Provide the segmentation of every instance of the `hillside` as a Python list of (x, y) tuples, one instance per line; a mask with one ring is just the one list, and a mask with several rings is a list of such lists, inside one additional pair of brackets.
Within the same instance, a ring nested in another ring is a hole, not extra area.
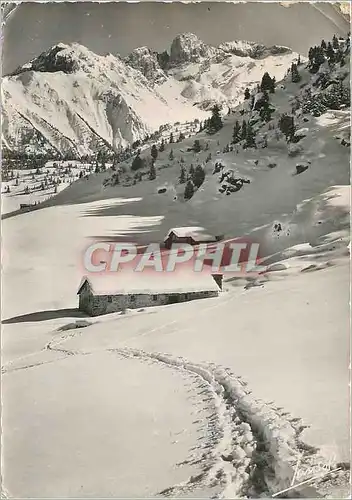
[[(230, 237), (247, 234), (260, 226), (269, 231), (276, 220), (289, 221), (302, 201), (319, 194), (333, 185), (349, 184), (349, 119), (348, 94), (349, 66), (330, 65), (325, 60), (317, 73), (311, 73), (308, 62), (298, 65), (299, 82), (292, 82), (291, 72), (277, 84), (273, 93), (269, 93), (270, 120), (259, 118), (263, 108), (257, 109), (264, 93), (254, 89), (251, 96), (223, 118), (223, 128), (211, 135), (205, 130), (177, 142), (183, 129), (180, 124), (172, 133), (174, 143), (169, 143), (170, 131), (166, 129), (157, 143), (157, 157), (154, 164), (155, 180), (149, 180), (151, 172), (150, 142), (142, 145), (140, 154), (129, 150), (130, 159), (122, 161), (111, 170), (90, 175), (88, 180), (77, 181), (43, 206), (77, 203), (97, 202), (96, 215), (118, 215), (127, 214), (163, 217), (162, 223), (149, 231), (147, 237), (143, 233), (137, 232), (131, 236), (141, 242), (162, 240), (169, 227), (184, 225), (198, 225), (206, 227), (211, 233), (224, 234)], [(255, 147), (246, 147), (247, 139), (233, 143), (234, 127), (237, 121), (243, 128), (243, 121), (252, 126), (255, 138)], [(197, 166), (203, 173), (204, 181), (187, 202), (184, 198), (186, 180)], [(99, 200), (118, 198), (141, 198), (138, 203), (127, 203), (117, 208), (99, 209)], [(295, 134), (286, 138), (279, 125), (281, 117), (286, 114), (293, 119)], [(137, 157), (142, 159), (137, 171), (130, 170)], [(195, 140), (199, 142), (199, 152), (194, 151)], [(336, 91), (336, 106), (331, 100)], [(91, 236), (107, 238), (102, 233)], [(348, 99), (342, 105), (340, 99)], [(304, 235), (296, 235), (299, 240)], [(180, 180), (182, 170), (184, 178)]]
[[(236, 104), (247, 85), (253, 85), (259, 81), (263, 72), (268, 69), (278, 79), (283, 77), (286, 67), (295, 56), (289, 49), (277, 47), (267, 48), (258, 44), (237, 42), (216, 48), (208, 46), (191, 34), (184, 34), (177, 37), (172, 43), (169, 57), (154, 53), (145, 47), (137, 49), (126, 59), (113, 55), (99, 56), (79, 44), (58, 44), (4, 78), (2, 86), (3, 118), (3, 144), (9, 151), (30, 153), (34, 149), (39, 153), (66, 155), (72, 159), (95, 152), (99, 148), (104, 147), (115, 151), (149, 135), (168, 123), (206, 118), (213, 102)], [(190, 57), (189, 52), (190, 45), (194, 46)]]

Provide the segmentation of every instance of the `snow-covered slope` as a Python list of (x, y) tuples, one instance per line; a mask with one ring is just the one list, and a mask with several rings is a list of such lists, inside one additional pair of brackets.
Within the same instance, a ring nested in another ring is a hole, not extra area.
[[(301, 81), (293, 83), (290, 74), (276, 86), (275, 92), (269, 94), (269, 103), (273, 110), (271, 120), (267, 122), (261, 120), (259, 111), (251, 108), (251, 103), (259, 103), (262, 94), (254, 89), (252, 96), (222, 119), (224, 126), (214, 136), (203, 131), (177, 142), (169, 143), (170, 130), (165, 132), (163, 149), (159, 143), (157, 158), (155, 162), (156, 180), (148, 180), (148, 162), (139, 172), (132, 171), (131, 166), (135, 153), (119, 164), (119, 185), (115, 181), (115, 172), (109, 171), (91, 175), (88, 181), (73, 184), (49, 202), (54, 205), (96, 201), (127, 195), (132, 198), (140, 197), (142, 202), (117, 209), (116, 214), (163, 215), (164, 221), (146, 234), (133, 235), (139, 242), (162, 241), (170, 227), (199, 225), (208, 229), (211, 234), (224, 234), (230, 237), (247, 234), (257, 227), (262, 226), (270, 232), (275, 221), (284, 218), (289, 219), (303, 200), (312, 197), (333, 185), (347, 184), (349, 180), (349, 135), (350, 117), (348, 108), (321, 111), (321, 116), (313, 116), (314, 108), (306, 109), (308, 105), (307, 92), (316, 100), (340, 85), (345, 89), (349, 81), (349, 66), (333, 66), (327, 81), (339, 79), (340, 84), (333, 83), (324, 89), (316, 82), (327, 69), (322, 65), (320, 73), (312, 74), (305, 64), (300, 64), (299, 69)], [(185, 183), (180, 182), (181, 168), (188, 177), (192, 165), (204, 168), (205, 178), (204, 182), (189, 201), (184, 200)], [(251, 122), (256, 138), (257, 147), (244, 148), (244, 140), (232, 145), (234, 125), (238, 121), (240, 125)], [(295, 105), (294, 123), (296, 130), (295, 142), (287, 142), (279, 126), (280, 116), (286, 113), (290, 116)], [(234, 177), (250, 180), (241, 189), (227, 196), (223, 188), (225, 181), (220, 175), (227, 171)], [(141, 158), (149, 161), (151, 141), (141, 153)], [(296, 175), (296, 166), (301, 164), (308, 167), (303, 173)], [(193, 148), (195, 140), (199, 141), (201, 151), (195, 152)], [(218, 162), (224, 166), (224, 172), (216, 171), (215, 166)], [(159, 188), (165, 188), (163, 195), (158, 193)], [(174, 131), (174, 142), (179, 137)], [(265, 197), (257, 195), (265, 192)], [(292, 239), (291, 244), (299, 242)]]
[[(339, 105), (340, 91), (349, 81), (349, 67), (333, 64), (312, 75), (304, 64), (298, 67), (300, 82), (292, 82), (290, 73), (268, 98), (274, 113), (269, 121), (260, 120), (255, 106), (264, 96), (257, 91), (224, 119), (223, 127), (211, 136), (205, 132), (165, 145), (155, 161), (156, 178), (125, 186), (132, 158), (109, 170), (78, 179), (39, 210), (8, 217), (3, 223), (3, 412), (5, 476), (3, 481), (6, 498), (29, 496), (93, 497), (99, 495), (122, 497), (172, 496), (180, 498), (270, 498), (297, 481), (311, 479), (309, 485), (287, 493), (291, 498), (348, 498), (349, 424), (349, 251), (350, 223), (349, 148), (350, 113), (347, 104)], [(224, 293), (215, 298), (85, 319), (77, 308), (77, 288), (85, 272), (82, 255), (91, 241), (162, 241), (171, 226), (202, 226), (231, 237), (248, 235), (262, 244), (268, 267), (262, 275), (224, 278)], [(184, 185), (179, 182), (181, 166), (189, 173), (191, 164), (204, 166), (205, 180), (189, 201), (183, 199)], [(244, 139), (231, 144), (236, 120), (251, 122), (258, 148), (244, 146)], [(252, 181), (228, 196), (220, 192), (222, 172)], [(285, 140), (278, 123), (283, 112), (293, 116), (296, 130), (291, 142)], [(108, 184), (116, 173), (120, 174), (120, 183)], [(201, 152), (194, 151), (194, 139), (200, 140)], [(340, 469), (321, 478), (329, 467)], [(143, 158), (151, 155), (148, 147), (140, 153)], [(328, 93), (328, 104), (336, 108), (322, 109)], [(308, 168), (297, 174), (297, 164)], [(172, 393), (169, 405), (162, 403)], [(225, 168), (216, 172), (219, 161)]]
[(145, 47), (138, 48), (124, 60), (114, 55), (99, 56), (79, 44), (58, 44), (3, 79), (2, 91), (3, 109), (3, 136), (5, 145), (12, 150), (23, 151), (29, 133), (36, 129), (54, 150), (74, 156), (88, 154), (96, 150), (102, 143), (116, 150), (146, 136), (164, 124), (201, 118), (205, 118), (204, 101), (208, 104), (214, 101), (235, 101), (242, 97), (245, 86), (254, 84), (260, 80), (264, 71), (270, 71), (277, 79), (281, 79), (294, 56), (287, 48), (276, 51), (267, 50), (261, 60), (242, 55), (233, 55), (233, 45), (216, 48), (207, 46), (191, 33), (177, 36), (171, 46), (171, 54), (165, 72), (160, 66), (157, 55)]

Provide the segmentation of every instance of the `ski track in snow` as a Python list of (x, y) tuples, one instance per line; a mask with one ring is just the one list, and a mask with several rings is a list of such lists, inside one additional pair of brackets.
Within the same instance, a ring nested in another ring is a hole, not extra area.
[[(230, 369), (213, 363), (194, 363), (184, 358), (164, 353), (154, 353), (132, 348), (105, 348), (86, 351), (65, 349), (65, 342), (81, 333), (79, 328), (67, 334), (54, 338), (41, 350), (33, 354), (52, 352), (60, 353), (62, 357), (3, 370), (6, 373), (64, 360), (69, 356), (81, 355), (92, 355), (97, 352), (106, 351), (121, 357), (132, 359), (146, 363), (158, 363), (167, 368), (180, 370), (187, 376), (196, 380), (204, 406), (199, 412), (210, 406), (212, 413), (206, 420), (206, 442), (190, 450), (190, 456), (177, 466), (201, 464), (201, 473), (190, 477), (184, 483), (173, 485), (155, 494), (158, 496), (171, 497), (183, 497), (188, 493), (202, 490), (217, 491), (211, 498), (254, 498), (265, 495), (270, 496), (290, 486), (295, 473), (296, 463), (300, 462), (300, 471), (308, 471), (317, 463), (322, 464), (323, 458), (319, 457), (316, 450), (305, 445), (299, 438), (305, 427), (301, 425), (301, 419), (292, 417), (282, 408), (275, 407), (272, 402), (267, 404), (255, 399), (240, 376), (235, 376)], [(320, 496), (315, 488), (310, 488), (309, 494), (315, 493)], [(297, 491), (292, 489), (290, 497), (294, 497)], [(306, 456), (302, 458), (302, 452), (307, 452)]]

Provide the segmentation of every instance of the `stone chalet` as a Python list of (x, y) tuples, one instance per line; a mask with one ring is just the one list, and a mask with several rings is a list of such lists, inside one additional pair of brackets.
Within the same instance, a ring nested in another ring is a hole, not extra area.
[(192, 272), (187, 274), (173, 273), (162, 273), (162, 275), (140, 273), (136, 272), (126, 273), (122, 272), (92, 275), (83, 277), (77, 293), (79, 297), (79, 309), (92, 316), (96, 316), (130, 309), (164, 305), (204, 298), (217, 297), (222, 289), (222, 274), (206, 274), (202, 272)]
[(200, 227), (179, 227), (170, 229), (164, 240), (165, 247), (170, 249), (173, 243), (185, 243), (195, 245), (202, 243), (212, 243), (220, 240), (222, 236), (214, 236), (207, 232), (204, 228)]

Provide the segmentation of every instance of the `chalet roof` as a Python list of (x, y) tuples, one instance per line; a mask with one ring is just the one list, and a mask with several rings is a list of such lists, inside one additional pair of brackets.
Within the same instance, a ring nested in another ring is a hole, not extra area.
[(209, 233), (202, 227), (176, 227), (170, 229), (164, 240), (165, 242), (173, 232), (178, 238), (186, 237), (190, 237), (197, 241), (215, 241), (215, 236)]
[(184, 272), (171, 272), (151, 273), (127, 271), (119, 271), (110, 273), (98, 274), (92, 274), (83, 277), (77, 293), (80, 294), (83, 285), (87, 282), (94, 295), (142, 294), (181, 293), (189, 293), (203, 291), (220, 291), (219, 287), (211, 275), (207, 273), (190, 271), (186, 273)]

